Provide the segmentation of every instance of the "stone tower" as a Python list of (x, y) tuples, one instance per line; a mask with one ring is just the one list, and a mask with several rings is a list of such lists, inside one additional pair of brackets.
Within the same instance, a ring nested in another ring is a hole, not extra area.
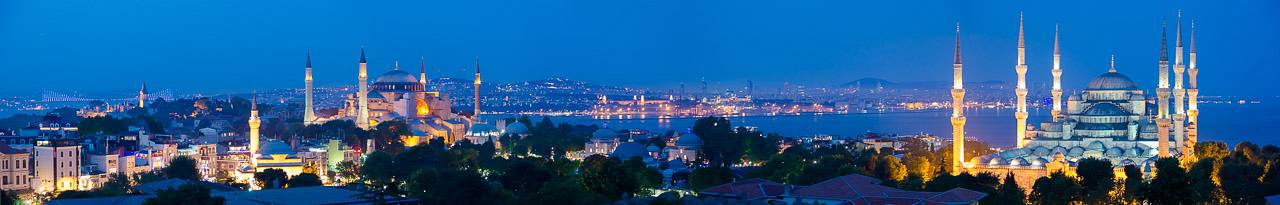
[(253, 160), (252, 162), (256, 167), (256, 160), (260, 145), (260, 135), (259, 131), (261, 120), (258, 114), (256, 92), (252, 98), (250, 116), (248, 120), (249, 130), (248, 139), (249, 137), (249, 146), (250, 156)]

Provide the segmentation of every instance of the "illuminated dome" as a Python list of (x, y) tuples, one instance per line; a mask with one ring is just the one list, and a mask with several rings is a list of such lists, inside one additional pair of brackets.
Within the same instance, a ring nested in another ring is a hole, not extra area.
[(376, 91), (420, 91), (425, 90), (425, 87), (418, 82), (418, 79), (411, 74), (400, 70), (391, 70), (377, 77), (375, 81), (371, 86), (372, 89)]
[(1135, 83), (1128, 77), (1122, 74), (1115, 72), (1107, 72), (1093, 79), (1085, 90), (1136, 90), (1138, 89)]
[(375, 84), (380, 83), (416, 83), (418, 82), (417, 78), (410, 74), (406, 72), (399, 70), (393, 70), (382, 74), (376, 78)]
[(1130, 115), (1126, 111), (1114, 104), (1110, 103), (1099, 103), (1091, 107), (1082, 113), (1086, 116), (1121, 116)]
[(678, 140), (675, 143), (675, 145), (682, 146), (701, 146), (703, 143), (701, 139), (695, 134), (687, 134), (680, 136)]

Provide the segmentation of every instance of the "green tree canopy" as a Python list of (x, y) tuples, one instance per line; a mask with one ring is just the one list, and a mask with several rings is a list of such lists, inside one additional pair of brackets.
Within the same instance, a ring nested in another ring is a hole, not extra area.
[(225, 198), (211, 196), (209, 188), (193, 184), (188, 183), (175, 188), (168, 188), (157, 191), (156, 196), (144, 200), (143, 205), (220, 205), (225, 204)]
[(196, 180), (200, 180), (200, 175), (196, 167), (196, 161), (190, 157), (186, 156), (178, 156), (171, 160), (169, 166), (164, 168), (163, 171), (166, 177), (180, 179)]
[(313, 173), (301, 173), (288, 179), (287, 186), (290, 188), (302, 187), (317, 186), (322, 186), (323, 182), (319, 176)]

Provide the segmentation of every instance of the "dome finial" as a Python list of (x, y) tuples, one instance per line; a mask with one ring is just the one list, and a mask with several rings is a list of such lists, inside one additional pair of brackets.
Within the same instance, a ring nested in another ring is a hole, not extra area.
[(954, 64), (960, 64), (962, 63), (961, 59), (960, 38), (960, 24), (958, 21), (956, 24), (956, 34), (955, 49)]
[(400, 66), (399, 68), (398, 60), (397, 60), (395, 61), (394, 62), (394, 70), (399, 70)]
[(1116, 55), (1112, 54), (1110, 60), (1110, 67), (1109, 71), (1110, 73), (1114, 73), (1117, 72), (1115, 66), (1115, 56)]

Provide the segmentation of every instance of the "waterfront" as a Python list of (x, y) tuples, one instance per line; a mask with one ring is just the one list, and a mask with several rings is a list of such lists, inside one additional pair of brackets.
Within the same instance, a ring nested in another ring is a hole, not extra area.
[[(836, 114), (735, 117), (730, 119), (734, 126), (754, 126), (765, 132), (776, 132), (787, 137), (808, 136), (823, 134), (841, 136), (848, 136), (871, 132), (887, 134), (931, 134), (949, 138), (951, 129), (949, 122), (949, 112), (943, 110), (933, 111), (913, 112)], [(1267, 123), (1280, 121), (1280, 116), (1273, 115), (1280, 112), (1280, 106), (1272, 104), (1259, 103), (1257, 104), (1201, 104), (1200, 127), (1201, 141), (1222, 141), (1232, 145), (1244, 140), (1260, 144), (1280, 144), (1280, 139), (1263, 130), (1272, 127)], [(968, 137), (986, 142), (996, 146), (1011, 146), (1014, 142), (1013, 137), (1015, 124), (1012, 109), (971, 109), (966, 112)], [(690, 127), (697, 118), (660, 119), (656, 118), (634, 119), (596, 119), (586, 116), (550, 116), (555, 123), (586, 124), (607, 124), (611, 128), (619, 129), (638, 128), (653, 131), (663, 131)], [(1037, 127), (1039, 122), (1046, 120), (1049, 114), (1048, 109), (1031, 109), (1028, 121)], [(541, 117), (532, 117), (535, 121)]]

